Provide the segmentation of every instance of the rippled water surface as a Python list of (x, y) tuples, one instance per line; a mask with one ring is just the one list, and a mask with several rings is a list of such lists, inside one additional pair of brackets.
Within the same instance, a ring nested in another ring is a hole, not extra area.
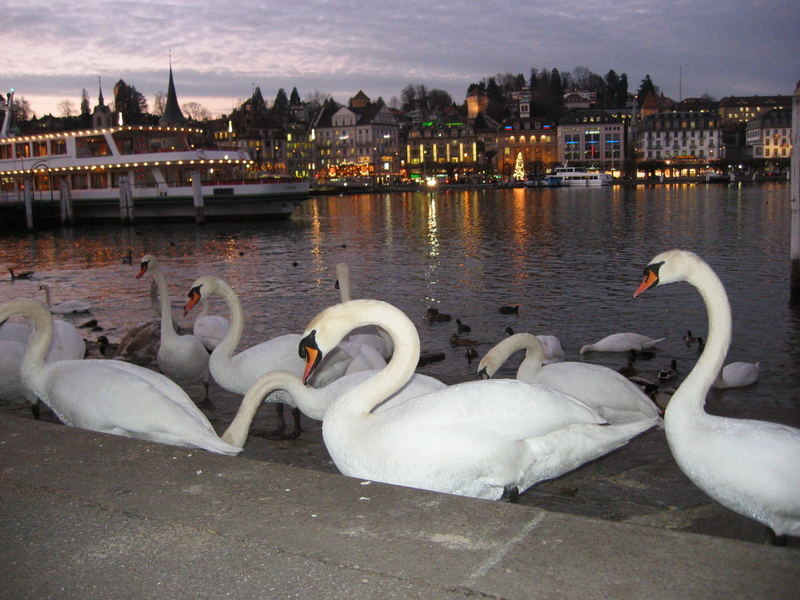
[[(316, 312), (339, 299), (334, 286), (336, 262), (348, 262), (354, 296), (379, 298), (399, 306), (418, 324), (424, 350), (445, 352), (446, 359), (423, 370), (452, 383), (473, 377), (476, 364), (467, 362), (464, 348), (450, 346), (455, 323), (429, 323), (422, 317), (431, 305), (469, 324), (480, 355), (505, 335), (504, 328), (559, 336), (568, 359), (579, 360), (578, 348), (613, 332), (632, 331), (666, 339), (654, 360), (636, 363), (642, 375), (653, 376), (674, 357), (683, 375), (691, 369), (698, 352), (681, 341), (686, 329), (705, 337), (707, 325), (705, 311), (697, 291), (685, 284), (667, 285), (630, 301), (644, 267), (656, 253), (675, 246), (693, 250), (711, 264), (725, 284), (733, 308), (734, 336), (728, 360), (761, 361), (761, 381), (753, 387), (710, 394), (710, 410), (800, 424), (800, 317), (789, 309), (789, 185), (771, 184), (761, 186), (685, 185), (603, 189), (502, 190), (318, 197), (306, 201), (289, 222), (118, 226), (65, 229), (2, 236), (2, 264), (36, 272), (33, 281), (0, 282), (0, 301), (19, 296), (43, 297), (37, 286), (47, 282), (55, 300), (86, 299), (94, 305), (92, 313), (112, 341), (120, 339), (128, 327), (154, 317), (149, 305), (147, 281), (135, 280), (137, 258), (149, 252), (158, 256), (166, 273), (178, 322), (189, 328), (192, 322), (178, 311), (193, 279), (208, 272), (225, 278), (239, 294), (247, 314), (243, 347), (285, 332), (301, 332)], [(625, 356), (594, 353), (583, 358), (611, 366), (623, 366)], [(499, 305), (520, 304), (519, 315), (501, 315)], [(121, 257), (131, 249), (135, 265), (122, 264)], [(68, 317), (76, 324), (87, 320), (85, 316)], [(503, 373), (513, 374), (512, 364)]]

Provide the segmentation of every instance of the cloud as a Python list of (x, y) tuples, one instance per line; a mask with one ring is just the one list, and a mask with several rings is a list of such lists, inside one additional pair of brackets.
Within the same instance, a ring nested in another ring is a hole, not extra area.
[(409, 0), (403, 3), (374, 0), (367, 6), (353, 0), (322, 0), (210, 2), (206, 0), (146, 0), (56, 4), (39, 0), (6, 0), (4, 17), (6, 62), (0, 75), (0, 85), (17, 89), (39, 113), (56, 110), (52, 98), (78, 100), (83, 87), (96, 97), (96, 78), (102, 75), (107, 94), (120, 77), (151, 99), (157, 91), (165, 91), (170, 52), (180, 101), (199, 101), (215, 112), (226, 112), (258, 84), (269, 99), (281, 88), (297, 87), (302, 97), (319, 90), (343, 102), (360, 89), (373, 98), (397, 96), (411, 82), (445, 90), (461, 102), (469, 84), (499, 73), (530, 74), (531, 68), (556, 68), (565, 72), (582, 65), (603, 76), (609, 69), (628, 74), (632, 89), (647, 74), (670, 96), (792, 93), (798, 73), (787, 72), (786, 64), (800, 52), (800, 36), (796, 35), (800, 4), (788, 2), (705, 2), (641, 0), (618, 2), (596, 0), (466, 2)]

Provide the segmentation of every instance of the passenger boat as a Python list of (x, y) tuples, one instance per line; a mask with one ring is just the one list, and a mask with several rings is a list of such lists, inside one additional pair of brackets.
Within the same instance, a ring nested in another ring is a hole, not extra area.
[(600, 186), (611, 185), (613, 178), (609, 174), (597, 171), (588, 171), (579, 167), (574, 167), (565, 166), (555, 168), (550, 177), (559, 180), (561, 186)]
[(120, 126), (97, 129), (9, 137), (5, 121), (0, 134), (0, 207), (15, 205), (32, 205), (28, 210), (49, 217), (68, 211), (70, 222), (99, 222), (115, 220), (171, 221), (207, 219), (212, 220), (247, 218), (286, 219), (309, 194), (309, 182), (287, 177), (259, 177), (252, 169), (253, 161), (244, 150), (203, 148), (195, 144), (202, 139), (202, 130), (182, 126)]

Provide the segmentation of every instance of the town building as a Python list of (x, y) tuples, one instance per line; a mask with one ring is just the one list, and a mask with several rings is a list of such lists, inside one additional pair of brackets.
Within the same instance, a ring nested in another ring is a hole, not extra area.
[(513, 117), (505, 121), (498, 130), (497, 137), (496, 171), (503, 179), (510, 179), (514, 172), (517, 159), (521, 155), (526, 176), (530, 178), (542, 177), (546, 171), (557, 165), (559, 161), (557, 141), (556, 127), (552, 122), (538, 118), (525, 118)]
[(400, 161), (398, 155), (399, 125), (392, 111), (381, 101), (374, 103), (360, 90), (349, 102), (347, 106), (336, 107), (330, 106), (321, 109), (311, 125), (314, 152), (315, 176), (320, 180), (347, 178), (367, 178), (373, 182), (389, 182), (400, 176)]
[(777, 109), (790, 109), (792, 105), (792, 96), (786, 95), (776, 95), (774, 96), (730, 96), (722, 98), (719, 102), (718, 113), (723, 127), (738, 125), (744, 126), (751, 120), (770, 110)]
[(792, 109), (774, 109), (763, 113), (757, 117), (748, 121), (746, 131), (746, 144), (748, 156), (757, 159), (782, 159), (787, 162), (791, 156), (792, 144)]
[(572, 112), (559, 123), (557, 137), (557, 160), (561, 163), (567, 163), (571, 166), (580, 166), (608, 171), (621, 170), (625, 159), (626, 125), (623, 119), (614, 116), (603, 110), (594, 110), (590, 109)]
[(652, 174), (671, 176), (696, 176), (707, 171), (716, 169), (720, 160), (725, 156), (719, 119), (716, 114), (700, 112), (666, 112), (651, 115), (642, 120), (637, 131), (637, 157), (640, 169)]

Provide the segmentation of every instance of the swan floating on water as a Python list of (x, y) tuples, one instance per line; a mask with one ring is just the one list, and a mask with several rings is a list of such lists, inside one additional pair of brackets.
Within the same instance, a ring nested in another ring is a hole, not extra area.
[(54, 412), (64, 424), (89, 430), (155, 441), (174, 445), (198, 447), (217, 453), (238, 454), (242, 449), (219, 438), (208, 420), (179, 386), (163, 375), (141, 367), (120, 361), (100, 359), (63, 360), (47, 363), (44, 358), (53, 334), (52, 316), (43, 304), (33, 299), (19, 298), (0, 303), (0, 321), (14, 315), (22, 315), (30, 318), (33, 324), (33, 335), (24, 354), (21, 370), (23, 383)]
[(760, 363), (738, 362), (733, 362), (724, 366), (712, 385), (716, 388), (723, 389), (738, 387), (744, 387), (756, 383), (759, 377)]
[(367, 325), (379, 325), (392, 339), (395, 351), (387, 366), (358, 386), (351, 388), (328, 406), (323, 419), (323, 438), (334, 463), (344, 475), (418, 488), (489, 499), (512, 498), (540, 480), (556, 477), (625, 444), (628, 440), (653, 425), (644, 421), (609, 427), (598, 413), (575, 398), (547, 387), (514, 380), (471, 381), (418, 396), (384, 410), (372, 410), (408, 382), (419, 359), (419, 336), (412, 322), (401, 310), (377, 300), (355, 300), (322, 310), (307, 326), (299, 350), (306, 360), (304, 378), (306, 382), (330, 350), (352, 329)]
[(672, 396), (665, 411), (664, 424), (670, 449), (678, 465), (691, 481), (716, 501), (733, 511), (762, 523), (778, 535), (800, 535), (800, 429), (764, 421), (714, 416), (704, 411), (705, 398), (722, 367), (731, 339), (731, 309), (724, 287), (710, 266), (694, 253), (682, 250), (670, 250), (656, 256), (644, 270), (644, 277), (633, 297), (637, 297), (651, 287), (684, 281), (695, 287), (702, 296), (708, 313), (709, 327), (704, 349), (692, 370)]
[(51, 296), (50, 287), (45, 284), (40, 284), (39, 289), (45, 291), (46, 300), (46, 304), (51, 313), (58, 314), (73, 314), (90, 312), (92, 307), (90, 303), (80, 300), (67, 300), (54, 305), (51, 302)]
[(654, 339), (641, 334), (625, 332), (627, 333), (617, 333), (609, 335), (601, 339), (594, 343), (582, 346), (580, 350), (580, 355), (591, 351), (600, 352), (626, 352), (632, 350), (640, 351), (654, 346), (667, 338), (663, 338)]
[(598, 412), (611, 424), (647, 419), (656, 424), (660, 421), (658, 408), (640, 388), (618, 372), (603, 366), (580, 362), (560, 362), (544, 365), (544, 350), (538, 337), (530, 333), (517, 333), (502, 340), (485, 354), (478, 366), (478, 374), (483, 378), (492, 377), (511, 355), (521, 350), (525, 350), (525, 355), (517, 370), (516, 378), (529, 383), (539, 383), (576, 397)]

